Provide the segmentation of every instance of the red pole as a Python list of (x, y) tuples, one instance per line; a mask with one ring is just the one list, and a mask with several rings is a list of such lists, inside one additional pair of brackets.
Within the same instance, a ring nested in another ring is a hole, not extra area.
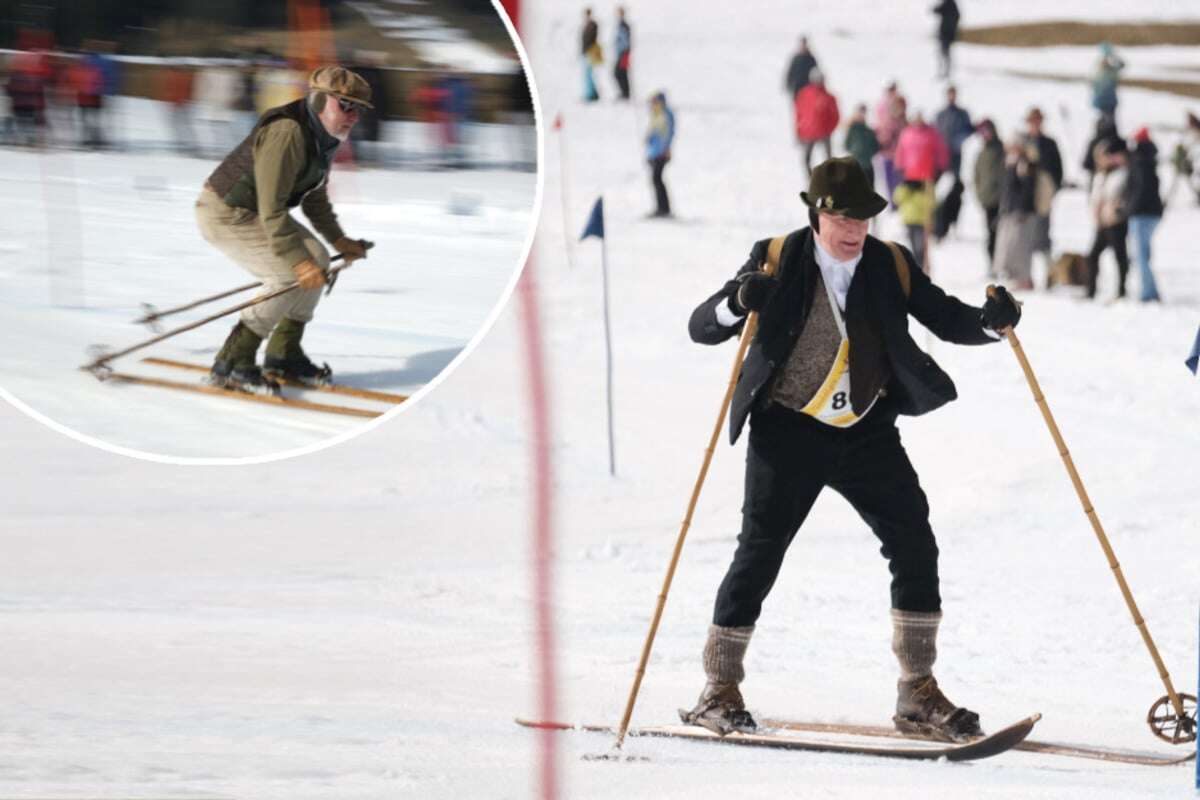
[[(556, 720), (556, 683), (553, 614), (553, 467), (550, 450), (550, 401), (543, 348), (535, 269), (531, 254), (517, 288), (531, 403), (532, 421), (532, 457), (534, 478), (533, 551), (534, 605), (539, 687), (539, 719)], [(540, 730), (540, 796), (545, 800), (554, 800), (558, 797), (557, 734), (553, 729)], [(499, 0), (515, 29), (520, 30), (520, 0)]]

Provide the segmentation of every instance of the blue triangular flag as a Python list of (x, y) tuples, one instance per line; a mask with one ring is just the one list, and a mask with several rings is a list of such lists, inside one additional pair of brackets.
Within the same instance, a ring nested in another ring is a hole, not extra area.
[(1195, 341), (1190, 354), (1185, 363), (1192, 372), (1196, 375), (1200, 361), (1200, 329), (1198, 329)]
[(604, 230), (603, 199), (601, 195), (597, 200), (592, 210), (584, 230), (580, 238), (582, 240), (590, 236), (594, 236), (603, 239), (605, 235)]

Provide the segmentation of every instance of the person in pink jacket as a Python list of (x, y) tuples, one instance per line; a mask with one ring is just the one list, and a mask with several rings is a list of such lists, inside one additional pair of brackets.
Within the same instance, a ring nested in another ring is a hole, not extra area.
[(813, 151), (818, 142), (823, 145), (826, 160), (832, 157), (831, 146), (831, 135), (836, 130), (840, 117), (836, 98), (825, 89), (824, 77), (818, 68), (812, 68), (809, 77), (809, 83), (797, 92), (795, 102), (795, 124), (797, 139), (803, 150), (803, 158), (806, 176), (811, 174), (811, 160)]
[(949, 150), (939, 131), (925, 121), (922, 112), (916, 111), (910, 124), (901, 131), (894, 156), (895, 167), (908, 181), (936, 181), (939, 175), (949, 167)]

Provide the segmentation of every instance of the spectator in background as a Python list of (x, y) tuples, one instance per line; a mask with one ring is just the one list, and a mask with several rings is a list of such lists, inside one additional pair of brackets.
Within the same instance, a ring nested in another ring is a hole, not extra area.
[(1096, 154), (1097, 169), (1090, 193), (1090, 204), (1096, 231), (1092, 247), (1087, 258), (1088, 273), (1087, 296), (1090, 300), (1095, 298), (1100, 256), (1111, 246), (1117, 261), (1118, 271), (1117, 299), (1125, 297), (1125, 286), (1129, 267), (1126, 242), (1128, 234), (1128, 213), (1125, 193), (1128, 174), (1126, 167), (1127, 148), (1123, 140), (1117, 139), (1108, 142), (1099, 147)]
[(256, 75), (257, 69), (252, 61), (243, 65), (238, 72), (239, 76), (238, 90), (234, 102), (233, 108), (235, 116), (235, 139), (239, 141), (252, 130), (257, 120), (255, 101), (257, 94), (257, 80)]
[(532, 99), (528, 79), (518, 58), (514, 55), (513, 71), (508, 80), (506, 96), (506, 119), (513, 156), (510, 164), (512, 168), (536, 172), (537, 164), (537, 133)]
[(256, 83), (257, 87), (256, 106), (260, 115), (268, 110), (287, 104), (305, 95), (306, 87), (306, 76), (302, 71), (292, 68), (285, 59), (269, 57), (258, 71)]
[(386, 64), (386, 54), (370, 51), (358, 51), (356, 63), (349, 68), (364, 79), (371, 91), (372, 107), (364, 107), (360, 113), (359, 123), (351, 130), (352, 153), (356, 161), (366, 163), (379, 160), (380, 153), (377, 149), (382, 138), (382, 121), (387, 113), (389, 99), (384, 78), (383, 68)]
[(469, 145), (468, 136), (469, 126), (474, 117), (474, 91), (467, 78), (460, 74), (453, 74), (446, 77), (446, 94), (445, 117), (448, 128), (447, 134), (450, 151), (454, 165), (462, 167), (469, 166), (468, 149)]
[(632, 43), (631, 36), (631, 29), (626, 19), (624, 6), (618, 6), (617, 11), (618, 22), (614, 50), (615, 54), (614, 77), (619, 89), (621, 99), (626, 100), (630, 99), (630, 86), (629, 73)]
[(948, 78), (952, 71), (951, 50), (952, 45), (957, 38), (960, 19), (960, 13), (955, 0), (943, 0), (931, 9), (940, 19), (938, 30), (938, 39), (940, 51), (939, 77)]
[(809, 76), (809, 82), (795, 95), (795, 128), (797, 139), (803, 151), (803, 160), (806, 176), (811, 175), (811, 160), (814, 147), (819, 143), (823, 146), (826, 160), (832, 157), (830, 137), (837, 127), (840, 116), (836, 98), (826, 90), (824, 78), (819, 69), (814, 67)]
[(101, 116), (103, 112), (104, 77), (98, 65), (84, 56), (71, 63), (67, 69), (65, 77), (68, 89), (79, 112), (80, 144), (89, 149), (98, 149), (104, 146), (103, 126)]
[(113, 105), (111, 99), (119, 93), (121, 76), (119, 63), (110, 55), (116, 50), (116, 45), (113, 41), (90, 40), (86, 60), (100, 75), (101, 110), (94, 117), (95, 135), (100, 147), (111, 147), (118, 136), (114, 122)]
[(1033, 289), (1032, 276), (1033, 234), (1036, 224), (1035, 198), (1037, 167), (1032, 156), (1036, 156), (1036, 150), (1025, 142), (1023, 134), (1018, 131), (1006, 144), (1005, 170), (1001, 190), (994, 259), (991, 276), (1007, 281), (1016, 288), (1027, 291)]
[(808, 41), (805, 36), (801, 36), (798, 48), (791, 60), (785, 75), (785, 87), (788, 93), (789, 100), (794, 104), (798, 93), (809, 83), (811, 71), (819, 66), (815, 57), (809, 49)]
[(1099, 47), (1101, 56), (1092, 81), (1092, 105), (1102, 116), (1111, 119), (1115, 128), (1115, 112), (1118, 104), (1117, 91), (1120, 74), (1126, 64), (1115, 53), (1111, 44), (1103, 41)]
[(12, 111), (11, 97), (8, 91), (9, 74), (6, 66), (0, 60), (0, 144), (7, 145), (14, 142), (16, 129)]
[(1088, 174), (1088, 180), (1087, 189), (1091, 190), (1097, 168), (1097, 154), (1106, 149), (1113, 142), (1121, 138), (1118, 132), (1114, 121), (1108, 117), (1102, 116), (1097, 119), (1095, 133), (1085, 149), (1084, 159), (1082, 165)]
[(874, 131), (866, 124), (867, 106), (860, 103), (855, 108), (848, 125), (843, 145), (847, 152), (855, 158), (863, 169), (871, 186), (875, 185), (873, 163), (874, 156), (879, 152), (879, 143)]
[(649, 216), (657, 218), (667, 218), (672, 216), (669, 196), (663, 178), (663, 172), (671, 157), (671, 149), (675, 132), (675, 120), (673, 112), (669, 106), (664, 92), (660, 91), (653, 95), (650, 101), (650, 118), (646, 141), (646, 153), (651, 169), (656, 201), (656, 210)]
[(1156, 302), (1161, 300), (1151, 268), (1151, 239), (1164, 211), (1157, 171), (1158, 150), (1146, 127), (1142, 127), (1134, 135), (1135, 146), (1129, 161), (1124, 205), (1129, 215), (1129, 230), (1134, 240), (1140, 273), (1140, 302)]
[(894, 155), (895, 166), (905, 179), (926, 182), (936, 182), (940, 174), (949, 167), (949, 150), (937, 129), (927, 123), (922, 112), (919, 110), (913, 113), (912, 122), (901, 131)]
[(196, 154), (196, 142), (192, 125), (192, 113), (193, 73), (191, 69), (178, 63), (167, 63), (161, 70), (159, 78), (159, 99), (166, 104), (170, 127), (174, 141), (174, 148), (178, 153)]
[(911, 247), (916, 262), (927, 275), (930, 271), (929, 266), (926, 233), (934, 211), (935, 198), (932, 183), (915, 180), (905, 180), (896, 188), (893, 199), (908, 233)]
[(886, 191), (884, 196), (891, 198), (895, 188), (901, 179), (894, 165), (894, 155), (900, 133), (907, 123), (907, 107), (905, 99), (899, 92), (897, 84), (893, 81), (886, 86), (883, 94), (875, 109), (875, 132), (879, 146), (879, 154)]
[(976, 197), (984, 211), (986, 223), (986, 247), (989, 276), (992, 276), (996, 244), (997, 226), (1000, 209), (1001, 192), (1004, 181), (1005, 169), (1005, 153), (1003, 145), (999, 139), (993, 122), (989, 119), (985, 119), (978, 125), (978, 131), (982, 144), (974, 166), (974, 188)]
[(417, 118), (427, 133), (427, 138), (433, 145), (433, 149), (441, 160), (445, 158), (447, 145), (445, 134), (445, 106), (447, 93), (440, 79), (433, 77), (425, 77), (411, 90), (409, 99), (410, 105), (417, 109)]
[(15, 141), (20, 144), (39, 147), (46, 142), (46, 91), (52, 75), (49, 59), (42, 52), (18, 52), (10, 62), (10, 74), (7, 89), (10, 99), (15, 125)]
[(1175, 183), (1182, 179), (1194, 192), (1197, 202), (1200, 203), (1200, 119), (1190, 112), (1185, 112), (1185, 124), (1183, 136), (1176, 146), (1172, 159), (1175, 175), (1168, 193), (1168, 202), (1173, 194)]
[(1037, 150), (1036, 163), (1044, 176), (1036, 190), (1036, 207), (1037, 219), (1034, 237), (1034, 253), (1044, 253), (1048, 263), (1051, 257), (1052, 245), (1050, 232), (1053, 198), (1061, 188), (1063, 181), (1063, 168), (1060, 152), (1056, 142), (1053, 138), (1045, 134), (1042, 127), (1043, 115), (1038, 107), (1032, 107), (1026, 115), (1026, 140)]
[(584, 24), (581, 34), (581, 56), (583, 71), (583, 98), (585, 102), (593, 102), (599, 100), (599, 95), (594, 76), (593, 67), (601, 64), (603, 60), (601, 48), (598, 39), (598, 26), (592, 15), (591, 7), (584, 8)]
[(963, 142), (974, 133), (975, 129), (966, 110), (957, 105), (957, 89), (952, 85), (946, 88), (947, 105), (935, 115), (935, 124), (948, 148), (950, 157), (949, 170), (957, 180), (960, 176), (961, 162), (961, 151)]
[(224, 63), (215, 63), (201, 68), (196, 75), (194, 83), (194, 101), (201, 127), (205, 132), (203, 150), (209, 154), (222, 154), (231, 149), (239, 140), (234, 129), (234, 108), (241, 87), (240, 75), (234, 67)]

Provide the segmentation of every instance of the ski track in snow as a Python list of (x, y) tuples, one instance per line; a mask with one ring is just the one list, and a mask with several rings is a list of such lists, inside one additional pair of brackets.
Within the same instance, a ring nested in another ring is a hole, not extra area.
[[(4, 441), (0, 634), (7, 648), (0, 674), (0, 795), (515, 798), (535, 793), (537, 735), (510, 722), (536, 710), (529, 581), (526, 398), (516, 313), (510, 307), (472, 355), (420, 404), (366, 436), (285, 462), (220, 469), (155, 465), (85, 448), (10, 410), (0, 410)], [(562, 718), (614, 724), (620, 717), (663, 573), (727, 377), (734, 346), (703, 348), (686, 341), (687, 314), (740, 265), (753, 240), (800, 225), (798, 162), (779, 81), (800, 28), (809, 35), (842, 105), (875, 100), (885, 79), (895, 76), (918, 105), (935, 109), (933, 22), (925, 4), (814, 6), (800, 20), (790, 3), (774, 0), (737, 15), (678, 2), (629, 11), (635, 34), (634, 89), (665, 88), (678, 106), (679, 138), (667, 179), (686, 226), (641, 221), (652, 196), (639, 154), (643, 106), (579, 106), (575, 34), (583, 3), (531, 4), (525, 30), (546, 118), (563, 111), (569, 143), (573, 271), (565, 260), (557, 134), (548, 131), (546, 191), (536, 258), (551, 365), (558, 495), (557, 598)], [(902, 435), (929, 497), (941, 548), (945, 616), (937, 674), (951, 696), (979, 711), (990, 728), (1041, 710), (1036, 738), (1155, 750), (1143, 716), (1163, 691), (1007, 343), (968, 349), (934, 341), (931, 353), (955, 379), (961, 399), (926, 417), (901, 421)], [(1200, 316), (1200, 294), (1189, 243), (1200, 212), (1179, 195), (1155, 236), (1164, 307), (1087, 304), (1061, 293), (1028, 295), (1019, 335), (1177, 689), (1195, 688), (1197, 529), (1194, 519), (1197, 385), (1182, 364)], [(976, 764), (911, 764), (874, 759), (631, 740), (624, 747), (650, 762), (624, 765), (580, 760), (611, 746), (605, 736), (560, 737), (565, 798), (718, 798), (756, 796), (932, 798), (1170, 798), (1191, 792), (1194, 768), (1153, 769), (1014, 753)], [(886, 570), (873, 537), (844, 502), (825, 494), (793, 545), (749, 650), (745, 691), (752, 711), (775, 716), (881, 724), (895, 702)], [(701, 498), (634, 715), (634, 724), (667, 722), (701, 690), (700, 647), (738, 525), (744, 443), (730, 449), (723, 438)], [(1013, 82), (993, 69), (1039, 52), (955, 47), (962, 103), (1011, 131), (1029, 104), (1067, 108), (1073, 129), (1051, 124), (1075, 173), (1088, 115), (1082, 86)], [(606, 195), (615, 350), (618, 478), (607, 478), (598, 243), (573, 241), (596, 194)], [(978, 303), (984, 288), (979, 211), (968, 201), (957, 233), (934, 251), (935, 278), (951, 292)], [(1168, 6), (1013, 2), (1000, 11), (965, 6), (965, 24), (1078, 15), (1150, 16)], [(1122, 122), (1176, 126), (1187, 103), (1163, 94), (1122, 90)], [(1090, 236), (1080, 192), (1059, 196), (1053, 232), (1059, 248), (1085, 248)], [(1094, 49), (1073, 49), (1077, 70), (1091, 71)], [(1154, 50), (1121, 49), (1133, 70)], [(1101, 296), (1112, 293), (1112, 262), (1104, 261)], [(601, 35), (607, 43), (613, 23), (602, 11)]]

